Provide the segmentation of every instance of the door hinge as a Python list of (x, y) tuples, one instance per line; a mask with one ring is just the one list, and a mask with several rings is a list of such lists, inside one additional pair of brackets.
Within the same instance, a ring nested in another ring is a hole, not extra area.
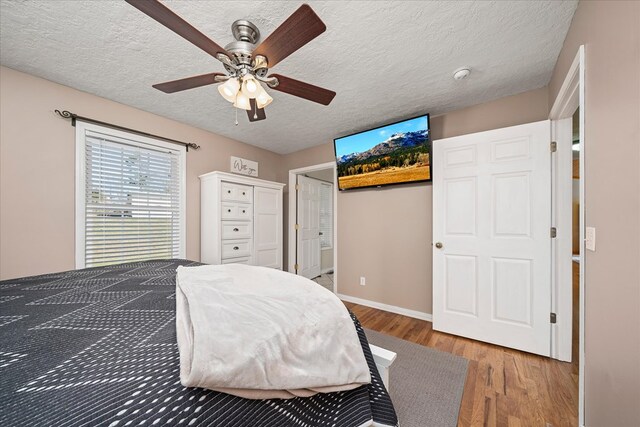
[(298, 183), (297, 185), (296, 183), (295, 188), (296, 191), (300, 189), (300, 187)]
[(294, 266), (295, 270), (297, 271), (299, 269), (299, 265), (296, 263)]
[(550, 323), (555, 324), (557, 322), (556, 313), (550, 313)]
[(557, 151), (557, 143), (556, 141), (552, 141), (550, 144), (550, 150), (552, 153)]
[(551, 227), (550, 232), (551, 239), (552, 238), (556, 238), (557, 234), (557, 230), (556, 227)]
[(295, 224), (295, 230), (299, 230), (300, 228), (299, 224)]

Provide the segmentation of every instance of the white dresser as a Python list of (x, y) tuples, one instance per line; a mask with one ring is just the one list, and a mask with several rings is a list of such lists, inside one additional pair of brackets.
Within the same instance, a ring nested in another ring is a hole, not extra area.
[(201, 184), (201, 262), (209, 264), (241, 263), (282, 269), (283, 245), (283, 184), (224, 172), (215, 171), (200, 176)]

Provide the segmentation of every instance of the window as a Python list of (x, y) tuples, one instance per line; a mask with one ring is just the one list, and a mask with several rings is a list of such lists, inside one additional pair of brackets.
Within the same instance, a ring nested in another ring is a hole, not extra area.
[(101, 266), (119, 263), (164, 258), (185, 258), (185, 148), (159, 140), (78, 121), (76, 127), (76, 268)]
[(333, 184), (322, 182), (320, 189), (320, 230), (321, 234), (320, 239), (322, 249), (331, 249), (333, 246)]

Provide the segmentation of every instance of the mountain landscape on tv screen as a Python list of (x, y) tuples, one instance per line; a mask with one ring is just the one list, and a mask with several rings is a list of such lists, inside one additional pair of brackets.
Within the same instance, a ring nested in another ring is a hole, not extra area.
[(430, 146), (428, 129), (410, 132), (393, 134), (382, 142), (363, 152), (345, 154), (337, 158), (337, 164), (340, 188), (342, 189), (382, 185), (394, 183), (426, 180), (430, 180)]
[(379, 156), (391, 153), (399, 149), (415, 147), (428, 141), (428, 130), (417, 131), (404, 133), (397, 133), (392, 135), (386, 140), (376, 145), (370, 149), (364, 152), (347, 154), (339, 157), (337, 161), (338, 164), (349, 162), (353, 160), (364, 161), (373, 156)]

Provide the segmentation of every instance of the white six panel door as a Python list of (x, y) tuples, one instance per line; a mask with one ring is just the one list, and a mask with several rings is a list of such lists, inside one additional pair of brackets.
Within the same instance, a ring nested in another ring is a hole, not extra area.
[(297, 261), (298, 267), (297, 274), (301, 275), (308, 278), (313, 278), (319, 276), (321, 272), (320, 231), (320, 199), (321, 181), (300, 175), (297, 178), (299, 188), (298, 190), (297, 223), (299, 226), (297, 233)]
[(440, 140), (433, 143), (433, 237), (433, 327), (437, 330), (546, 356), (550, 355), (551, 263), (551, 243), (550, 238), (551, 216), (550, 121), (545, 121)]

